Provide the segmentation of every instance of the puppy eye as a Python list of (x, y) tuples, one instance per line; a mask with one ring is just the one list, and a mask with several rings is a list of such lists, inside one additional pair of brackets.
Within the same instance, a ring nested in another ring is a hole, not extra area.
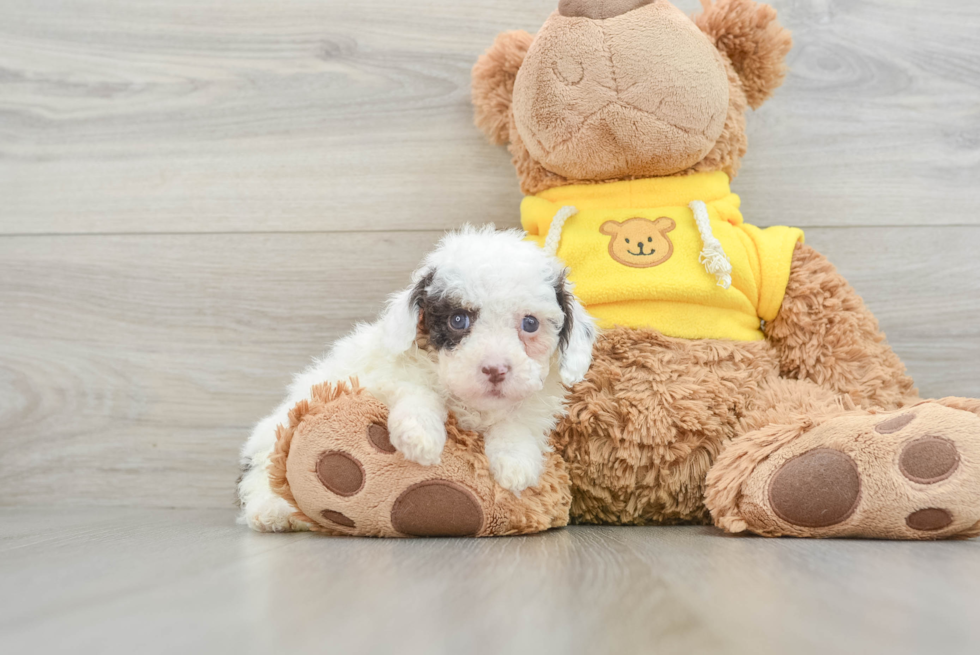
[(450, 316), (448, 323), (450, 328), (454, 330), (464, 330), (470, 327), (470, 317), (468, 313), (464, 312), (456, 312)]
[(630, 243), (630, 239), (626, 238), (625, 241), (628, 245)]
[(648, 237), (647, 241), (650, 242), (652, 242), (652, 237)]
[(522, 328), (525, 332), (529, 333), (533, 333), (537, 331), (539, 327), (539, 323), (538, 319), (532, 316), (525, 316), (522, 323)]

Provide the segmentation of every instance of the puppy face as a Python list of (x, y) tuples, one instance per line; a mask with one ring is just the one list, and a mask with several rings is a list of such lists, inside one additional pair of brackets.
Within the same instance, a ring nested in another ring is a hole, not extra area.
[(507, 409), (541, 390), (556, 364), (560, 367), (561, 379), (568, 384), (578, 381), (588, 369), (595, 332), (592, 322), (574, 297), (560, 263), (537, 246), (524, 240), (520, 232), (494, 232), (492, 228), (477, 231), (471, 228), (447, 236), (416, 274), (416, 284), (394, 300), (387, 319), (390, 323), (401, 302), (405, 303), (404, 317), (409, 323), (413, 345), (425, 350), (437, 364), (439, 379), (446, 392), (475, 410), (488, 411)]
[(416, 343), (437, 357), (440, 380), (447, 391), (475, 410), (499, 410), (520, 402), (541, 389), (551, 370), (552, 360), (556, 353), (566, 318), (555, 286), (544, 297), (523, 293), (509, 294), (503, 289), (479, 298), (449, 291), (449, 280), (443, 279), (441, 270), (435, 269), (416, 286), (415, 299), (420, 312)]

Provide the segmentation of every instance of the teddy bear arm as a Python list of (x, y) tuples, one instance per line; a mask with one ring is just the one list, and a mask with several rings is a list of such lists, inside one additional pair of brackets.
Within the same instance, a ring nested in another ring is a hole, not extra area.
[(868, 408), (896, 409), (917, 398), (917, 391), (902, 362), (887, 343), (876, 319), (855, 290), (825, 257), (808, 245), (799, 244), (794, 254), (786, 293), (777, 318), (765, 325), (766, 336), (777, 352), (782, 375), (789, 378), (810, 380), (821, 386), (843, 394), (849, 394), (857, 405)]
[(570, 481), (563, 461), (555, 451), (544, 453), (539, 482), (518, 496), (504, 489), (493, 479), (481, 436), (461, 429), (452, 414), (446, 416), (445, 429), (447, 440), (438, 464), (424, 466), (406, 459), (395, 447), (388, 408), (356, 383), (350, 384), (323, 384), (313, 387), (310, 398), (300, 401), (290, 412), (288, 425), (280, 426), (268, 471), (270, 490), (295, 511), (291, 518), (296, 524), (325, 534), (394, 537), (419, 536), (483, 536), (532, 533), (567, 525), (571, 500)]

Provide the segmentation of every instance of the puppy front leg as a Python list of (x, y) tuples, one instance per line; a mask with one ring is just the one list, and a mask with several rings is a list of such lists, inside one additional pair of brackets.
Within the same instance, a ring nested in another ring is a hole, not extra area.
[(389, 410), (388, 425), (391, 444), (408, 460), (427, 466), (438, 464), (447, 438), (445, 426), (448, 414), (445, 404), (438, 395), (422, 387), (412, 387), (399, 391)]
[(544, 454), (549, 449), (544, 435), (537, 437), (524, 425), (504, 420), (490, 428), (484, 436), (486, 454), (488, 458), (492, 475), (499, 485), (518, 495), (525, 489), (537, 485), (544, 470)]

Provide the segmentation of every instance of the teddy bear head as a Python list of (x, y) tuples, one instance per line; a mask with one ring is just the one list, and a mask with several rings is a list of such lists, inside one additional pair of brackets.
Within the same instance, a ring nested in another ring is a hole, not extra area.
[(774, 8), (748, 0), (702, 0), (703, 12), (691, 19), (666, 0), (562, 0), (536, 36), (522, 31), (502, 33), (474, 67), (472, 81), (476, 123), (493, 142), (509, 145), (525, 193), (533, 194), (556, 186), (724, 170), (733, 178), (746, 151), (745, 113), (748, 106), (758, 108), (783, 81), (791, 36), (777, 21)]

